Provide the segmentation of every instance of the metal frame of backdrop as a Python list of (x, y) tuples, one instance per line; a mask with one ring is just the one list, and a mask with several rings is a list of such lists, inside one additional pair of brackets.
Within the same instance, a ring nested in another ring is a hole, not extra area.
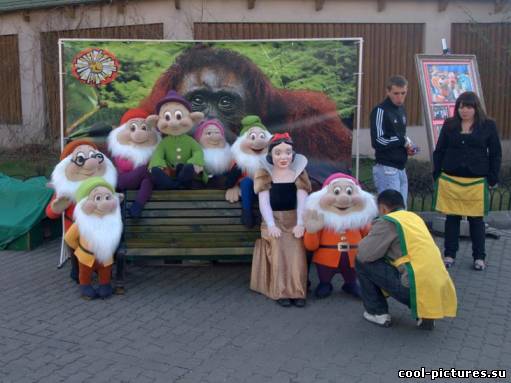
[[(60, 113), (60, 146), (62, 151), (64, 147), (65, 135), (64, 127), (65, 123), (64, 118), (65, 114), (64, 107), (64, 77), (66, 73), (63, 60), (63, 46), (66, 41), (73, 41), (130, 42), (183, 43), (194, 43), (205, 42), (209, 44), (214, 43), (223, 43), (234, 42), (232, 43), (248, 42), (303, 41), (352, 41), (358, 44), (358, 71), (353, 75), (357, 76), (357, 91), (355, 109), (356, 107), (356, 119), (355, 130), (352, 134), (352, 158), (353, 156), (353, 144), (355, 151), (355, 176), (358, 181), (360, 168), (360, 153), (359, 149), (360, 145), (361, 106), (362, 94), (363, 58), (363, 48), (364, 40), (361, 36), (351, 38), (325, 38), (303, 39), (265, 39), (243, 40), (162, 40), (140, 39), (101, 39), (79, 38), (61, 38), (58, 40), (59, 62), (59, 91)], [(62, 242), (59, 262), (57, 267), (61, 268), (69, 257), (67, 253), (63, 237)], [(65, 233), (64, 226), (64, 218), (62, 222), (63, 233)]]

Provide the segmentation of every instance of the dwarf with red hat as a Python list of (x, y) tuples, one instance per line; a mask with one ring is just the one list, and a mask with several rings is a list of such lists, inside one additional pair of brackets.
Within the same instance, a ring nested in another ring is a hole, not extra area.
[(201, 121), (194, 132), (194, 138), (202, 146), (204, 154), (204, 167), (209, 179), (207, 183), (208, 188), (227, 189), (231, 188), (235, 185), (242, 173), (240, 169), (235, 164), (229, 143), (226, 141), (224, 128), (222, 123), (217, 119), (210, 119)]
[[(102, 177), (110, 184), (115, 186), (117, 182), (117, 172), (113, 164), (104, 154), (99, 151), (97, 146), (91, 141), (84, 139), (72, 141), (64, 147), (60, 157), (60, 161), (52, 172), (50, 186), (56, 191), (46, 208), (46, 215), (51, 219), (57, 219), (64, 213), (64, 219), (65, 231), (67, 231), (73, 222), (73, 214), (76, 202), (75, 198), (75, 194), (79, 187), (83, 182), (91, 177)], [(78, 282), (78, 265), (75, 257), (71, 255), (71, 278)]]
[(331, 282), (336, 273), (340, 273), (344, 278), (343, 291), (356, 297), (360, 297), (360, 288), (356, 278), (355, 268), (355, 260), (359, 241), (369, 233), (371, 221), (377, 216), (377, 209), (374, 197), (370, 193), (363, 191), (357, 179), (342, 173), (334, 173), (326, 179), (321, 190), (313, 193), (307, 198), (304, 216), (304, 223), (306, 231), (304, 235), (304, 243), (307, 250), (315, 252), (311, 261), (316, 264), (319, 282), (314, 294), (319, 298), (325, 298), (331, 294), (333, 288)]
[(112, 130), (108, 137), (108, 147), (111, 154), (119, 175), (118, 185), (117, 186), (118, 190), (133, 189), (138, 190), (136, 198), (129, 208), (129, 212), (132, 217), (139, 218), (145, 204), (150, 197), (152, 192), (153, 186), (148, 169), (148, 164), (156, 147), (160, 140), (160, 136), (155, 128), (155, 121), (148, 120), (149, 113), (142, 109), (135, 108), (129, 110), (122, 116), (119, 127)]
[(194, 126), (204, 118), (204, 114), (200, 112), (192, 112), (191, 103), (176, 92), (171, 89), (164, 98), (159, 101), (156, 107), (156, 114), (148, 117), (149, 121), (155, 120), (158, 129), (163, 137), (152, 156), (149, 167), (154, 184), (158, 189), (174, 189), (191, 187), (194, 180), (202, 172), (202, 182), (207, 183), (207, 174), (203, 172), (204, 162), (204, 155), (200, 144), (187, 134), (191, 131)]

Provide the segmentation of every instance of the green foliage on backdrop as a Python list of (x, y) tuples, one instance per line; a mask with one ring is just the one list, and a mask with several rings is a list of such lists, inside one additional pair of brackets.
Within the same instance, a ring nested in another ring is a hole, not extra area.
[[(66, 73), (64, 85), (65, 91), (66, 127), (70, 126), (85, 115), (91, 115), (84, 122), (79, 124), (73, 135), (78, 135), (82, 129), (92, 129), (96, 126), (117, 125), (122, 114), (129, 108), (136, 107), (141, 99), (149, 94), (156, 80), (175, 60), (178, 55), (193, 44), (189, 42), (93, 41), (64, 41), (64, 62)], [(311, 40), (307, 41), (278, 41), (218, 42), (211, 45), (236, 51), (250, 58), (269, 78), (274, 86), (281, 88), (315, 90), (324, 92), (336, 102), (338, 112), (341, 117), (348, 117), (355, 111), (357, 92), (358, 46), (355, 41), (323, 40)], [(81, 51), (91, 47), (105, 49), (114, 54), (121, 64), (120, 73), (114, 81), (97, 89), (79, 82), (71, 73), (71, 64), (73, 57)], [(105, 107), (97, 109), (96, 107), (100, 101)]]

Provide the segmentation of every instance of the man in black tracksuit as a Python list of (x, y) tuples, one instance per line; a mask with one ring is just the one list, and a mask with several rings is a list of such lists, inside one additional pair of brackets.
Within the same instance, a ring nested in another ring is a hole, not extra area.
[(407, 92), (407, 80), (401, 76), (392, 76), (387, 83), (387, 96), (384, 101), (375, 107), (371, 113), (370, 119), (371, 123), (371, 138), (372, 146), (375, 150), (375, 155), (376, 163), (373, 169), (373, 180), (379, 194), (386, 189), (393, 189), (399, 191), (402, 195), (406, 204), (408, 191), (408, 182), (405, 167), (409, 155), (413, 155), (414, 151), (411, 142), (406, 135), (406, 113), (404, 107), (404, 103)]

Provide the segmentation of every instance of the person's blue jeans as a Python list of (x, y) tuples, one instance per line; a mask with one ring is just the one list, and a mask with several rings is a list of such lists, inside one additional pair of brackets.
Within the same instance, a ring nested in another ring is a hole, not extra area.
[(369, 314), (376, 315), (388, 314), (388, 306), (387, 301), (382, 291), (382, 289), (392, 297), (403, 304), (410, 307), (410, 290), (401, 284), (401, 275), (397, 268), (394, 267), (381, 258), (378, 261), (363, 263), (356, 260), (355, 268), (361, 289), (361, 295), (364, 307)]
[(379, 164), (376, 164), (373, 168), (373, 177), (374, 183), (377, 189), (378, 194), (385, 190), (390, 189), (398, 191), (402, 194), (405, 203), (405, 207), (407, 206), (408, 186), (408, 181), (406, 172), (405, 168), (401, 170), (396, 168)]
[(245, 177), (240, 183), (241, 197), (242, 209), (246, 211), (250, 211), (252, 210), (253, 202), (255, 196), (254, 189), (254, 183), (252, 179), (248, 177)]

